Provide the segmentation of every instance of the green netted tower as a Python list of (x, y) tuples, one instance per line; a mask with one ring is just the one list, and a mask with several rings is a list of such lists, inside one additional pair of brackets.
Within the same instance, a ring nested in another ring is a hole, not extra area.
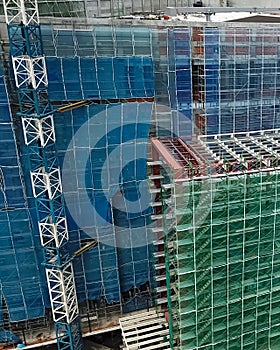
[[(162, 197), (163, 227), (165, 234), (165, 242), (168, 312), (172, 348), (185, 350), (196, 349), (266, 350), (271, 349), (276, 350), (280, 348), (280, 217), (278, 197), (280, 193), (280, 171), (279, 167), (280, 137), (279, 130), (220, 136), (204, 136), (196, 140), (167, 139), (159, 140), (154, 145), (154, 155), (162, 164), (161, 179)], [(177, 164), (177, 168), (167, 158), (171, 155)]]

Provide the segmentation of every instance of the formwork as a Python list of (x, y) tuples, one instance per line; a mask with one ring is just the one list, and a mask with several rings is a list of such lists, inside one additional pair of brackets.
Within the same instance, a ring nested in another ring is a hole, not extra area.
[[(278, 206), (279, 180), (279, 156), (280, 146), (278, 129), (273, 131), (201, 137), (197, 140), (186, 140), (184, 152), (178, 146), (178, 139), (162, 139), (160, 147), (155, 141), (154, 148), (163, 162), (161, 175), (166, 178), (162, 185), (163, 225), (165, 236), (165, 263), (166, 269), (169, 323), (172, 345), (177, 349), (278, 349), (280, 344), (279, 323), (279, 298), (280, 294), (278, 273), (279, 259), (279, 240), (280, 236), (278, 228), (279, 214)], [(184, 171), (175, 170), (163, 159), (163, 147), (181, 166)], [(198, 165), (199, 161), (203, 162), (204, 166)], [(193, 159), (189, 158), (192, 152)]]

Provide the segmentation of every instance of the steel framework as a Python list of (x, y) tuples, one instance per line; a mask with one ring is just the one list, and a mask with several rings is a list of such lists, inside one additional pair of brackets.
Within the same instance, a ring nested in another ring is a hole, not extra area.
[(82, 339), (72, 262), (65, 246), (69, 239), (63, 199), (59, 163), (56, 155), (53, 111), (49, 102), (47, 90), (48, 83), (45, 58), (43, 52), (39, 20), (37, 0), (4, 0), (5, 15), (10, 43), (10, 49), (15, 83), (17, 88), (19, 104), (19, 114), (21, 118), (25, 144), (28, 148), (30, 164), (30, 172), (33, 195), (36, 207), (39, 231), (44, 254), (44, 261), (46, 269), (46, 274), (58, 346), (58, 350), (82, 350)]

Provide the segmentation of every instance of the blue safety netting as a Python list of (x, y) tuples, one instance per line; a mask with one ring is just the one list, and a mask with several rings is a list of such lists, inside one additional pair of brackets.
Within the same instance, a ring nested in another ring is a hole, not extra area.
[(82, 57), (69, 58), (47, 57), (47, 67), (49, 83), (49, 96), (51, 100), (61, 101), (66, 100), (76, 100), (89, 99), (94, 100), (145, 97), (154, 97), (152, 58), (146, 57), (116, 57), (80, 58)]
[[(72, 250), (78, 248), (81, 240), (90, 237), (97, 237), (99, 245), (74, 262), (78, 296), (80, 301), (87, 299), (97, 300), (103, 294), (108, 302), (120, 301), (120, 293), (151, 281), (151, 249), (147, 247), (150, 243), (146, 226), (149, 220), (149, 193), (146, 181), (146, 169), (147, 143), (152, 110), (152, 103), (131, 103), (127, 104), (93, 105), (55, 115), (58, 156), (63, 170), (62, 178), (68, 216)], [(130, 28), (96, 27), (91, 30), (55, 30), (50, 26), (42, 26), (43, 40), (46, 55), (49, 85), (49, 97), (52, 101), (103, 100), (154, 97), (154, 84), (152, 50), (150, 30), (146, 28)], [(133, 210), (124, 209), (127, 203), (133, 203)]]
[(117, 56), (121, 57), (136, 56), (144, 56), (151, 57), (153, 53), (154, 48), (151, 36), (152, 30), (146, 27), (133, 27), (103, 26), (101, 25), (92, 27), (84, 30), (79, 28), (78, 30), (72, 29), (54, 29), (51, 25), (43, 24), (41, 26), (42, 36), (45, 54), (48, 56), (67, 57), (92, 57), (96, 56), (101, 57), (112, 57)]
[[(194, 121), (200, 132), (208, 134), (236, 132), (251, 130), (278, 128), (280, 124), (279, 119), (279, 113), (280, 105), (278, 99), (278, 91), (280, 66), (278, 59), (279, 43), (274, 29), (250, 27), (233, 27), (229, 26), (222, 27), (207, 27), (177, 28), (168, 30), (168, 81), (170, 105), (174, 109), (172, 131), (181, 135), (190, 129), (185, 127), (184, 114), (192, 122), (192, 113), (194, 113)], [(192, 97), (198, 103), (192, 112), (191, 105)], [(155, 86), (160, 85), (156, 79)]]
[(2, 307), (3, 299), (2, 286), (0, 283), (0, 306), (1, 304), (0, 311), (0, 326), (2, 326), (3, 322), (3, 312)]
[[(108, 302), (120, 301), (120, 293), (134, 287), (140, 287), (147, 282), (152, 284), (151, 252), (148, 231), (144, 227), (148, 222), (150, 212), (148, 190), (146, 179), (146, 164), (147, 142), (152, 109), (152, 103), (132, 103), (128, 105), (119, 104), (110, 106), (98, 105), (86, 107), (55, 116), (58, 155), (60, 163), (67, 170), (64, 161), (65, 152), (71, 142), (71, 138), (75, 135), (75, 145), (70, 153), (72, 158), (68, 165), (74, 171), (78, 186), (78, 200), (69, 187), (69, 183), (63, 183), (66, 198), (75, 203), (77, 212), (83, 211), (84, 216), (93, 214), (84, 205), (90, 197), (90, 206), (96, 209), (96, 213), (101, 215), (101, 223), (95, 214), (90, 225), (84, 227), (74, 220), (72, 211), (67, 207), (70, 239), (69, 250), (71, 254), (79, 248), (82, 241), (92, 237), (98, 237), (99, 245), (74, 261), (76, 285), (79, 301), (89, 300), (97, 300), (104, 296)], [(41, 264), (43, 257), (38, 234), (36, 212), (30, 184), (27, 150), (21, 138), (21, 158), (24, 180), (20, 175), (19, 162), (4, 80), (1, 71), (0, 111), (0, 134), (4, 147), (0, 147), (0, 192), (1, 254), (0, 279), (11, 322), (34, 318), (43, 316), (45, 307), (50, 307), (43, 268)], [(153, 70), (149, 30), (138, 28), (134, 30), (117, 30), (114, 35), (118, 38), (114, 52), (123, 55), (119, 57), (103, 57), (108, 54), (99, 46), (96, 50), (100, 53), (100, 57), (88, 56), (83, 49), (90, 44), (91, 31), (75, 33), (77, 41), (70, 38), (69, 31), (58, 31), (55, 51), (53, 39), (49, 27), (43, 27), (43, 37), (47, 58), (50, 100), (57, 101), (91, 99), (96, 100), (142, 98), (154, 96)], [(130, 212), (124, 217), (116, 196), (122, 191), (124, 200), (132, 202), (138, 209)], [(102, 160), (110, 173), (104, 188), (105, 198), (102, 189), (105, 178), (102, 173), (102, 186), (96, 179)], [(110, 32), (96, 28), (95, 37), (102, 41), (109, 41)], [(85, 123), (89, 124), (88, 134), (81, 137), (77, 132)], [(115, 157), (114, 148), (119, 148), (123, 154), (123, 158)], [(85, 168), (83, 162), (85, 156), (84, 147), (88, 147), (88, 159)], [(93, 144), (101, 134), (103, 137), (95, 149)], [(71, 43), (80, 45), (77, 51), (71, 49)], [(117, 207), (108, 206), (110, 199)], [(110, 162), (106, 158), (112, 150)], [(73, 57), (78, 51), (80, 56)], [(25, 206), (27, 200), (29, 212)], [(133, 44), (133, 50), (128, 49)], [(111, 128), (111, 134), (106, 133)]]
[[(0, 65), (0, 174), (0, 283), (2, 288), (2, 292), (8, 308), (10, 321), (20, 321), (44, 316), (45, 310), (45, 300), (47, 297), (41, 286), (41, 282), (42, 278), (34, 248), (34, 240), (31, 221), (28, 210), (26, 206), (26, 199), (24, 195), (24, 185), (22, 177), (14, 132), (14, 128), (11, 117), (5, 81), (2, 68)], [(2, 322), (2, 311), (0, 314), (0, 325)]]
[[(99, 246), (87, 252), (82, 258), (83, 264), (75, 263), (78, 295), (81, 301), (84, 289), (89, 299), (98, 299), (103, 292), (108, 302), (119, 301), (120, 293), (141, 285), (151, 280), (151, 253), (148, 247), (150, 243), (146, 226), (150, 212), (149, 204), (150, 200), (148, 187), (146, 181), (146, 170), (147, 144), (152, 108), (152, 103), (134, 103), (125, 104), (93, 105), (55, 115), (58, 154), (61, 160), (64, 194), (69, 215), (69, 227), (72, 241), (80, 242), (77, 232), (82, 230), (84, 237), (98, 238)], [(82, 289), (82, 275), (84, 275), (87, 284)], [(132, 205), (132, 211), (129, 210), (128, 205)]]
[(190, 34), (190, 28), (178, 28), (168, 31), (168, 44), (169, 76), (169, 91), (171, 107), (177, 111), (173, 116), (174, 132), (179, 135), (185, 136), (193, 133), (192, 126), (192, 88), (191, 67)]
[(205, 47), (204, 51), (205, 57), (205, 64), (204, 68), (205, 72), (205, 103), (206, 125), (206, 133), (209, 134), (219, 133), (219, 30), (216, 28), (205, 28), (204, 37), (204, 43)]
[(0, 343), (19, 343), (23, 341), (20, 338), (10, 331), (5, 329), (0, 329)]
[[(280, 124), (279, 119), (279, 113), (280, 107), (278, 99), (278, 92), (280, 68), (278, 57), (279, 46), (278, 35), (272, 28), (242, 27), (229, 27), (212, 28), (207, 30), (207, 35), (210, 36), (209, 30), (219, 31), (219, 42), (213, 35), (214, 43), (207, 46), (219, 47), (219, 59), (218, 63), (219, 75), (219, 120), (210, 120), (208, 124), (211, 131), (217, 131), (220, 133), (225, 133), (257, 130), (264, 129), (278, 128)], [(211, 127), (215, 121), (217, 127)], [(216, 112), (211, 115), (218, 115)]]

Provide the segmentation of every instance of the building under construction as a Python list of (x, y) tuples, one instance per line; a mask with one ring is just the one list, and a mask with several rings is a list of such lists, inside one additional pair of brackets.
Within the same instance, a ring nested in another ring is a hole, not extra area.
[[(122, 18), (93, 19), (83, 11), (80, 2), (29, 1), (5, 0), (1, 19), (0, 144), (0, 266), (0, 342), (5, 346), (22, 342), (28, 344), (57, 339), (59, 349), (82, 349), (81, 336), (121, 328), (126, 349), (259, 349), (277, 349), (279, 345), (277, 329), (277, 235), (278, 131), (280, 120), (279, 86), (280, 74), (280, 32), (278, 24), (254, 23), (206, 22), (203, 13), (177, 19), (159, 15)], [(263, 15), (268, 23), (278, 17)]]
[(280, 342), (278, 322), (279, 315), (278, 244), (280, 234), (278, 228), (278, 218), (279, 146), (279, 129), (272, 130), (242, 133), (235, 133), (211, 136), (200, 136), (196, 139), (168, 138), (152, 140), (155, 162), (162, 162), (153, 166), (161, 182), (161, 195), (158, 206), (163, 214), (163, 238), (158, 238), (164, 248), (166, 273), (160, 268), (157, 276), (166, 275), (166, 279), (161, 279), (161, 287), (167, 286), (170, 339), (175, 349), (278, 349)]

